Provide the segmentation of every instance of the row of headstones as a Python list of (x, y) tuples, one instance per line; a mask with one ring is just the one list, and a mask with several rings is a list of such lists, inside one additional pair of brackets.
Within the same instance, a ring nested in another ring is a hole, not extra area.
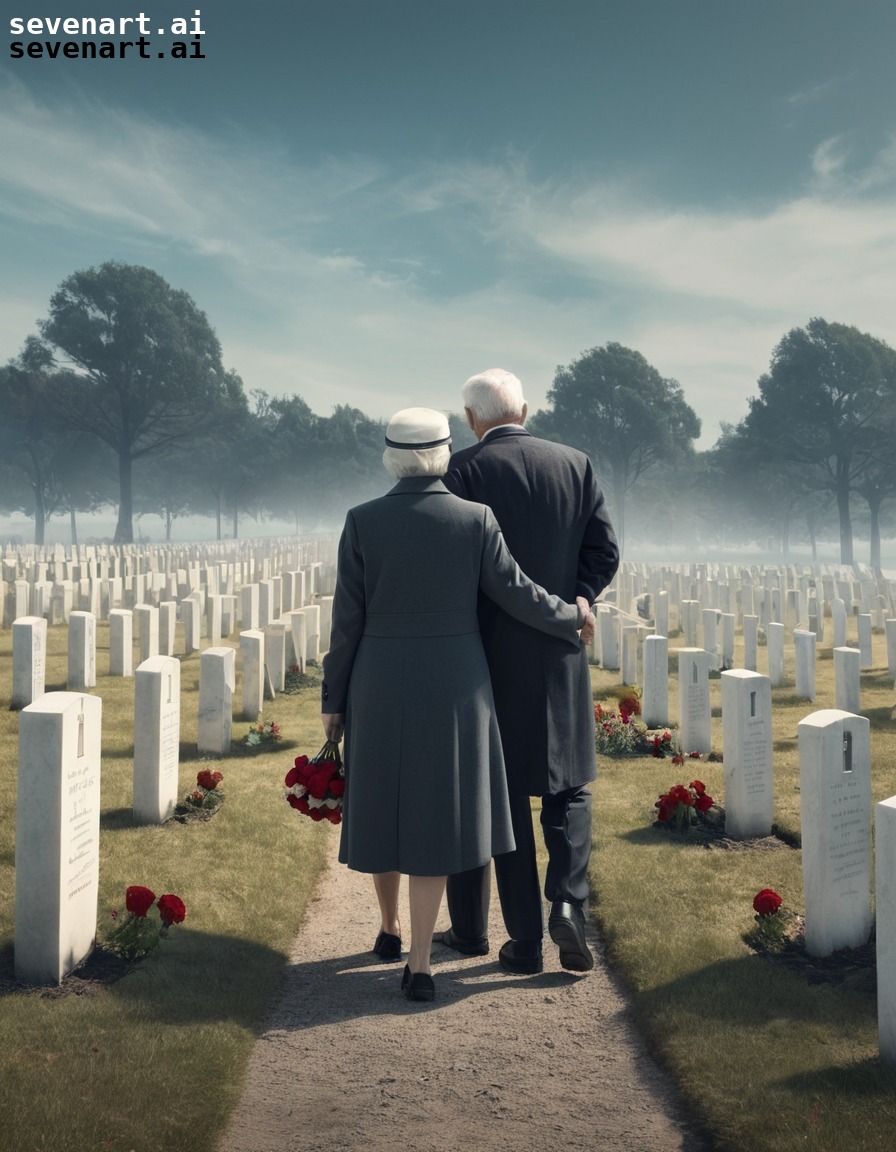
[[(858, 611), (872, 616), (875, 627), (882, 628), (884, 618), (896, 614), (896, 583), (868, 576), (859, 580), (820, 568), (800, 573), (796, 569), (723, 570), (718, 566), (684, 566), (684, 570), (623, 563), (607, 597), (627, 613), (635, 606), (649, 605), (651, 615), (671, 612), (677, 625), (684, 627), (685, 603), (690, 601), (698, 606), (698, 610), (709, 609), (733, 615), (740, 624), (744, 616), (756, 615), (762, 628), (773, 622), (790, 627), (809, 627), (821, 636), (826, 605), (839, 598), (850, 613)], [(656, 603), (662, 598), (666, 601), (665, 609)]]
[[(646, 642), (665, 638), (658, 625), (656, 635), (647, 627), (615, 614), (611, 606), (598, 607), (598, 623), (592, 648), (592, 657), (607, 670), (621, 671), (623, 684), (651, 683), (651, 692), (657, 677), (665, 681), (664, 666), (658, 648)], [(838, 705), (858, 711), (860, 670), (873, 667), (871, 618), (863, 613), (858, 616), (858, 649), (846, 645), (846, 621), (836, 613), (833, 654)], [(703, 609), (703, 649), (709, 657), (711, 670), (732, 669), (735, 657), (733, 614), (721, 614), (722, 642), (717, 644), (717, 612)], [(818, 637), (812, 630), (794, 629), (793, 634), (796, 692), (803, 699), (814, 701)], [(768, 672), (772, 687), (778, 687), (784, 682), (786, 629), (783, 624), (771, 623), (766, 631)], [(743, 665), (746, 670), (758, 671), (758, 638), (757, 617), (744, 617), (744, 642)], [(889, 675), (896, 680), (896, 619), (887, 619), (885, 623)], [(688, 648), (697, 648), (697, 627), (685, 629), (685, 642)], [(656, 723), (668, 723), (668, 718), (659, 717)]]
[[(102, 701), (96, 696), (69, 691), (45, 693), (22, 709), (20, 717), (16, 850), (15, 968), (17, 979), (27, 983), (58, 983), (90, 953), (96, 935), (99, 865), (100, 764)], [(135, 675), (133, 780), (134, 824), (163, 824), (173, 816), (178, 799), (178, 777), (181, 728), (180, 660), (159, 654), (142, 661)], [(201, 653), (197, 745), (200, 755), (227, 755), (231, 747), (236, 654), (233, 647), (210, 647)], [(273, 657), (264, 632), (249, 629), (240, 634), (243, 718), (253, 721), (261, 714)], [(301, 643), (305, 634), (304, 617), (294, 619), (295, 641)], [(275, 646), (274, 661), (283, 652)]]
[(767, 599), (778, 607), (787, 606), (794, 612), (814, 594), (821, 600), (829, 601), (836, 596), (865, 605), (871, 610), (880, 596), (892, 604), (896, 586), (894, 582), (860, 566), (844, 567), (825, 565), (761, 565), (745, 566), (713, 564), (662, 565), (622, 561), (615, 580), (624, 604), (639, 594), (668, 591), (676, 604), (683, 599), (698, 599), (702, 606), (733, 612), (744, 595)]
[[(247, 586), (241, 591), (244, 630), (258, 630), (260, 621), (264, 620), (262, 631), (269, 636), (272, 685), (276, 691), (284, 687), (286, 665), (295, 663), (303, 671), (308, 661), (318, 661), (323, 639), (324, 650), (328, 646), (333, 596), (321, 596), (317, 604), (291, 609), (275, 620), (270, 617), (274, 606), (264, 603), (264, 584)], [(133, 673), (133, 626), (135, 617), (139, 626), (139, 659), (141, 663), (155, 655), (175, 655), (177, 606), (173, 601), (155, 608), (144, 604), (133, 610), (114, 609), (109, 618), (109, 676), (130, 677)], [(25, 616), (13, 622), (13, 668), (12, 707), (22, 709), (44, 692), (46, 664), (47, 622), (45, 618)], [(74, 691), (88, 690), (96, 685), (96, 618), (92, 613), (73, 612), (68, 620), (67, 687)], [(208, 635), (211, 646), (217, 645), (235, 629), (236, 597), (209, 596), (207, 602)], [(190, 596), (180, 605), (184, 628), (184, 655), (200, 650), (201, 598)]]
[(252, 538), (195, 544), (148, 544), (63, 546), (7, 545), (0, 556), (0, 579), (7, 581), (24, 578), (32, 582), (49, 578), (56, 579), (127, 577), (144, 573), (169, 573), (199, 572), (200, 568), (232, 568), (243, 572), (242, 581), (249, 582), (289, 568), (304, 567), (315, 562), (332, 562), (335, 556), (335, 535), (324, 535)]
[(241, 599), (249, 587), (257, 588), (255, 613), (274, 617), (312, 601), (315, 595), (332, 594), (335, 584), (335, 563), (319, 561), (302, 568), (285, 568), (271, 573), (269, 560), (265, 558), (258, 566), (262, 572), (256, 580), (250, 576), (255, 564), (225, 565), (207, 569), (181, 570), (174, 574), (148, 573), (127, 577), (34, 582), (21, 578), (11, 583), (0, 581), (0, 617), (7, 628), (16, 619), (28, 615), (45, 617), (51, 625), (66, 623), (73, 611), (87, 611), (105, 621), (115, 609), (132, 609), (145, 604), (158, 606), (163, 602), (184, 601), (192, 597), (231, 600), (239, 593)]

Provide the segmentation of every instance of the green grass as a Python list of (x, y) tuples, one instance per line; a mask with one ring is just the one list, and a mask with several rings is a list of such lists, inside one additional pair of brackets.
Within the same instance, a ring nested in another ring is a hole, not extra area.
[[(134, 680), (101, 676), (95, 690), (103, 699), (99, 916), (99, 937), (111, 926), (110, 908), (123, 909), (125, 888), (132, 883), (179, 894), (187, 905), (187, 919), (127, 976), (97, 993), (57, 997), (11, 991), (0, 996), (0, 1115), (0, 1151), (49, 1149), (54, 1152), (211, 1150), (238, 1096), (243, 1069), (321, 870), (326, 832), (293, 812), (283, 800), (282, 780), (296, 753), (314, 751), (324, 742), (319, 720), (319, 691), (313, 687), (270, 704), (266, 714), (282, 724), (285, 740), (270, 753), (236, 755), (214, 764), (224, 773), (225, 802), (211, 821), (138, 828), (131, 822)], [(17, 773), (17, 714), (8, 711), (11, 683), (11, 632), (0, 632), (0, 958), (4, 976), (11, 976), (13, 950), (15, 809)], [(196, 750), (199, 656), (182, 659), (181, 795), (192, 789), (201, 762)], [(49, 629), (47, 688), (61, 690), (66, 678), (64, 628)], [(98, 626), (98, 670), (108, 668), (108, 629)], [(249, 725), (235, 722), (234, 738), (240, 740)]]
[[(652, 828), (654, 799), (673, 784), (699, 777), (723, 804), (723, 764), (688, 760), (681, 766), (648, 757), (601, 761), (595, 795), (594, 910), (607, 941), (609, 956), (631, 993), (636, 1020), (655, 1051), (682, 1089), (689, 1115), (710, 1133), (723, 1152), (783, 1152), (800, 1146), (822, 1152), (846, 1149), (890, 1150), (896, 1121), (896, 1070), (882, 1067), (878, 1061), (876, 1003), (871, 977), (847, 985), (811, 984), (804, 975), (770, 963), (752, 952), (742, 938), (753, 924), (752, 897), (759, 888), (773, 887), (793, 912), (802, 912), (801, 852), (797, 849), (738, 851), (713, 850)], [(816, 702), (797, 701), (791, 683), (772, 691), (776, 819), (781, 834), (799, 845), (799, 767), (796, 725), (813, 710), (834, 707), (833, 661), (818, 660)], [(862, 674), (862, 710), (872, 724), (872, 802), (896, 794), (896, 722), (892, 719), (893, 686), (887, 675), (884, 637), (874, 636), (874, 668)], [(721, 751), (721, 683), (712, 679), (713, 749)], [(619, 674), (593, 670), (596, 698), (611, 697)], [(670, 678), (670, 715), (677, 717), (677, 684)]]

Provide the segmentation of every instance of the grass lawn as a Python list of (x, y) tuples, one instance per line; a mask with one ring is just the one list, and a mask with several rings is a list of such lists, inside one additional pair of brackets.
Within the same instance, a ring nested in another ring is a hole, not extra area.
[[(123, 980), (62, 998), (12, 986), (17, 715), (8, 711), (11, 682), (11, 634), (0, 631), (0, 936), (0, 1152), (178, 1152), (211, 1152), (239, 1093), (242, 1070), (320, 872), (327, 828), (300, 817), (282, 799), (282, 778), (296, 753), (316, 751), (322, 742), (317, 689), (278, 698), (265, 714), (283, 726), (285, 741), (271, 752), (235, 755), (214, 764), (224, 773), (225, 803), (210, 822), (135, 829), (131, 820), (133, 681), (101, 676), (95, 691), (104, 699), (99, 936), (108, 929), (130, 883), (179, 894), (188, 906), (187, 919)], [(802, 911), (800, 849), (724, 852), (675, 838), (652, 827), (654, 799), (671, 785), (699, 775), (722, 803), (722, 764), (643, 757), (601, 762), (595, 802), (594, 906), (616, 967), (631, 992), (635, 1015), (656, 1053), (680, 1085), (691, 1115), (725, 1152), (768, 1152), (803, 1147), (819, 1152), (891, 1149), (896, 1128), (896, 1074), (878, 1065), (875, 998), (867, 970), (844, 984), (818, 983), (755, 955), (742, 940), (752, 921), (751, 897), (760, 887), (774, 887), (793, 911)], [(791, 685), (775, 690), (776, 819), (790, 844), (799, 844), (799, 771), (795, 730), (800, 719), (817, 708), (833, 706), (833, 663), (819, 659), (817, 702), (797, 702)], [(896, 726), (883, 637), (875, 636), (875, 668), (863, 674), (863, 711), (872, 722), (873, 799), (896, 794)], [(199, 764), (195, 745), (199, 663), (197, 655), (182, 659), (181, 794), (192, 789)], [(47, 690), (65, 687), (65, 630), (50, 629)], [(713, 745), (721, 751), (720, 682), (713, 679)], [(619, 676), (594, 669), (595, 695), (610, 698)], [(99, 625), (98, 669), (107, 668), (108, 628)], [(678, 715), (674, 676), (670, 682), (672, 716)], [(236, 723), (237, 742), (248, 726)]]

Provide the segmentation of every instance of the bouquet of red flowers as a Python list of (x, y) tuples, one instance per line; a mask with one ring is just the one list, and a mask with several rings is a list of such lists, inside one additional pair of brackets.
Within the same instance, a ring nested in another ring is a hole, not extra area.
[(326, 819), (335, 824), (341, 823), (343, 798), (345, 787), (344, 770), (340, 756), (338, 742), (327, 741), (317, 755), (310, 759), (306, 756), (296, 757), (293, 768), (285, 776), (286, 799), (291, 806), (317, 822)]

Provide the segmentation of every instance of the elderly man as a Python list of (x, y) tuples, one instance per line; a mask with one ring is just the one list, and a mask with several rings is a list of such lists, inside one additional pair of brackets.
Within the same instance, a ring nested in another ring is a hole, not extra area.
[[(591, 844), (591, 796), (587, 786), (596, 776), (592, 693), (587, 655), (516, 621), (494, 605), (481, 598), (479, 613), (505, 758), (516, 851), (494, 858), (502, 914), (510, 939), (500, 948), (499, 963), (510, 973), (536, 973), (542, 970), (543, 919), (529, 796), (542, 797), (541, 823), (549, 856), (544, 892), (551, 905), (548, 927), (564, 968), (587, 972), (594, 963), (584, 932)], [(590, 460), (582, 452), (531, 436), (523, 427), (527, 412), (520, 381), (510, 372), (494, 368), (470, 378), (461, 388), (466, 416), (479, 444), (455, 453), (444, 482), (454, 494), (491, 507), (513, 556), (530, 578), (566, 600), (579, 599), (591, 604), (612, 579), (619, 563), (618, 546)], [(447, 887), (451, 926), (441, 941), (465, 955), (486, 955), (490, 873), (487, 866), (450, 877)]]

